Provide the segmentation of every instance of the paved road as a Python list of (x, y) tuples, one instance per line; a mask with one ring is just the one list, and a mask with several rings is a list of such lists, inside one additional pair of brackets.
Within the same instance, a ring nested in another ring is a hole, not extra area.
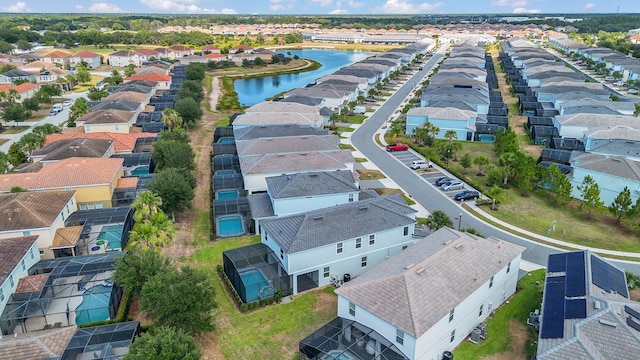
[[(33, 127), (46, 124), (52, 124), (58, 126), (63, 123), (69, 119), (69, 107), (65, 107), (62, 111), (57, 114), (53, 116), (47, 116), (39, 122), (35, 123), (28, 123), (31, 127), (23, 132), (18, 134), (13, 135), (9, 140), (0, 146), (0, 151), (7, 153), (11, 144), (17, 141), (23, 136), (31, 132)], [(81, 93), (68, 93), (63, 95), (64, 98), (72, 99), (76, 99), (80, 97), (86, 97), (87, 92), (83, 92)], [(23, 123), (19, 126), (24, 126), (27, 124)]]
[[(423, 70), (419, 71), (398, 90), (352, 134), (351, 140), (352, 144), (389, 177), (413, 197), (413, 199), (429, 211), (442, 210), (453, 219), (462, 214), (461, 228), (472, 227), (485, 236), (494, 236), (527, 248), (523, 255), (524, 260), (545, 266), (549, 254), (559, 252), (560, 250), (536, 243), (511, 234), (487, 224), (473, 217), (458, 204), (450, 200), (448, 196), (430, 184), (423, 178), (400, 162), (389, 153), (375, 143), (373, 136), (400, 104), (442, 56), (441, 52), (437, 53), (427, 62), (423, 66)], [(640, 263), (616, 262), (619, 266), (627, 270), (640, 274)]]

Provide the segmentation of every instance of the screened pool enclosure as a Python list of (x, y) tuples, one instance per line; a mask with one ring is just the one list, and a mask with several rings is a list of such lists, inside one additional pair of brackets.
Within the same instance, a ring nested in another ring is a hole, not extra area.
[(140, 333), (140, 325), (138, 321), (130, 321), (121, 323), (82, 328), (80, 328), (72, 338), (61, 356), (61, 360), (103, 359), (113, 360), (120, 359), (129, 352), (129, 347), (134, 340)]

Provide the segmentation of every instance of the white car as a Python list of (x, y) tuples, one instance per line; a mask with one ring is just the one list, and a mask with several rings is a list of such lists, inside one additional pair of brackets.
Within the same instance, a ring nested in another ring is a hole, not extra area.
[(67, 100), (63, 102), (63, 106), (66, 107), (67, 107), (73, 104), (74, 101), (72, 100)]
[(639, 93), (637, 89), (633, 88), (631, 88), (627, 90), (627, 93), (630, 94), (637, 95)]
[(428, 162), (424, 160), (416, 160), (411, 163), (410, 168), (414, 170), (423, 169), (428, 169), (432, 167), (432, 163), (430, 161)]

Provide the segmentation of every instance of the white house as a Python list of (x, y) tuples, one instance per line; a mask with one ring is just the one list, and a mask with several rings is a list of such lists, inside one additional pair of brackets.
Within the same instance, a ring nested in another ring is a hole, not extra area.
[(261, 241), (277, 255), (285, 271), (293, 279), (292, 290), (293, 294), (316, 287), (329, 284), (336, 279), (342, 279), (344, 275), (357, 276), (380, 263), (390, 256), (399, 252), (417, 240), (412, 236), (415, 224), (415, 210), (409, 207), (399, 195), (390, 197), (378, 197), (317, 210), (301, 214), (265, 220), (261, 222)]
[(4, 238), (0, 238), (0, 315), (4, 312), (5, 307), (11, 295), (15, 292), (18, 283), (20, 279), (28, 275), (28, 269), (40, 260), (37, 243), (38, 235), (26, 236)]
[(93, 52), (87, 51), (82, 51), (75, 54), (70, 57), (70, 65), (74, 67), (79, 63), (84, 62), (87, 64), (88, 68), (93, 69), (99, 67), (102, 63), (102, 59), (101, 55)]
[(435, 138), (442, 139), (447, 131), (451, 130), (455, 131), (457, 135), (457, 139), (464, 140), (471, 140), (476, 130), (475, 124), (477, 116), (477, 112), (469, 110), (464, 110), (452, 107), (434, 108), (436, 107), (420, 107), (410, 109), (407, 115), (406, 135), (413, 135), (413, 129), (418, 128), (423, 124), (429, 122), (441, 129), (439, 133), (435, 134)]
[(338, 315), (343, 327), (335, 332), (330, 342), (314, 343), (313, 339), (322, 339), (317, 332), (300, 342), (301, 359), (324, 359), (325, 354), (330, 354), (337, 358), (379, 359), (393, 351), (395, 356), (385, 358), (419, 360), (441, 359), (444, 352), (449, 352), (461, 342), (498, 307), (515, 292), (521, 255), (526, 248), (492, 237), (487, 239), (446, 228), (442, 228), (375, 267), (337, 289), (338, 299)]
[(75, 199), (75, 191), (31, 191), (14, 193), (0, 194), (0, 211), (3, 215), (3, 221), (0, 221), (0, 239), (37, 235), (38, 239), (36, 244), (39, 251), (38, 257), (46, 259), (69, 254), (66, 250), (75, 246), (56, 246), (55, 240), (58, 229), (64, 228), (64, 222), (71, 214), (77, 210), (77, 203)]
[(573, 186), (572, 191), (572, 197), (580, 199), (581, 197), (580, 191), (577, 187), (581, 185), (587, 175), (591, 176), (598, 185), (600, 189), (600, 198), (606, 206), (610, 205), (618, 195), (623, 190), (625, 186), (630, 190), (632, 201), (635, 202), (640, 196), (640, 161), (631, 159), (624, 156), (610, 156), (592, 153), (586, 153), (575, 157), (571, 161), (571, 165), (573, 169), (571, 177), (569, 179)]

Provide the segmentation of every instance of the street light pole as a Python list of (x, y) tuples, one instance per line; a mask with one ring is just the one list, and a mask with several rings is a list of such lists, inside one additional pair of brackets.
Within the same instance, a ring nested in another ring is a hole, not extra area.
[(458, 231), (462, 230), (461, 229), (461, 225), (462, 213), (459, 213), (458, 222)]

